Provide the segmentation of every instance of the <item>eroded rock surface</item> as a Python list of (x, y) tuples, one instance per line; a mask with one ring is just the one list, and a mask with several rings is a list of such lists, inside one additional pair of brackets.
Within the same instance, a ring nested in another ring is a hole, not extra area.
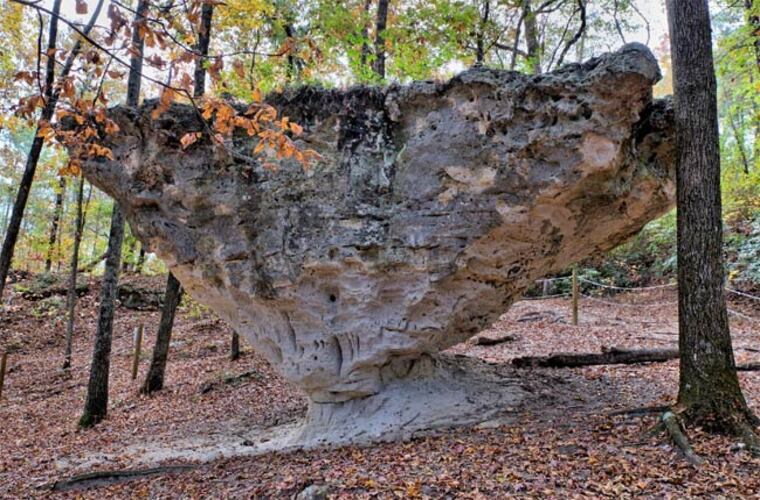
[[(312, 400), (311, 420), (326, 428), (353, 415), (392, 429), (414, 416), (420, 426), (438, 397), (437, 417), (464, 411), (455, 401), (466, 399), (467, 383), (451, 384), (453, 370), (434, 354), (478, 333), (505, 312), (532, 281), (587, 256), (617, 246), (672, 206), (674, 198), (674, 146), (669, 103), (652, 101), (652, 85), (660, 78), (656, 61), (645, 47), (631, 44), (616, 52), (539, 77), (488, 69), (471, 69), (444, 83), (420, 82), (405, 86), (335, 90), (304, 88), (269, 97), (273, 105), (305, 128), (298, 145), (318, 151), (324, 159), (306, 171), (296, 163), (283, 162), (275, 173), (246, 162), (204, 139), (183, 151), (178, 140), (187, 132), (203, 130), (195, 111), (177, 104), (156, 120), (151, 119), (152, 102), (139, 109), (115, 108), (112, 113), (122, 129), (111, 145), (117, 160), (86, 163), (86, 177), (118, 200), (138, 237), (167, 263), (188, 292), (228, 321), (287, 378), (302, 387)], [(229, 148), (249, 153), (256, 143), (241, 132)], [(399, 399), (408, 380), (411, 397)], [(469, 404), (466, 411), (477, 413), (477, 404)]]

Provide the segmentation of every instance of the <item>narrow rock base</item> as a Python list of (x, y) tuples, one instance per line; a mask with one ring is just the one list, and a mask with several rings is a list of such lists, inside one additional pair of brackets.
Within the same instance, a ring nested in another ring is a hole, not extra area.
[(415, 362), (406, 376), (389, 381), (382, 392), (376, 395), (340, 403), (313, 403), (302, 420), (285, 423), (272, 427), (242, 427), (232, 424), (221, 432), (203, 433), (180, 440), (143, 442), (121, 449), (118, 454), (93, 454), (82, 457), (65, 457), (56, 461), (56, 467), (70, 475), (99, 468), (114, 468), (115, 463), (132, 467), (149, 467), (180, 461), (207, 462), (226, 457), (263, 455), (267, 453), (371, 443), (396, 441), (427, 434), (438, 429), (479, 424), (490, 427), (510, 423), (529, 406), (545, 400), (555, 406), (554, 398), (549, 395), (548, 387), (561, 382), (536, 373), (527, 380), (524, 372), (507, 365), (493, 365), (474, 358), (442, 354), (435, 357), (424, 357)]
[(408, 438), (417, 431), (478, 423), (507, 416), (515, 410), (528, 393), (521, 387), (520, 382), (511, 369), (502, 365), (492, 365), (476, 359), (456, 356), (439, 355), (434, 357), (425, 356), (416, 361), (405, 376), (386, 381), (383, 390), (376, 395), (339, 403), (311, 403), (306, 419), (299, 430), (292, 435), (293, 444), (310, 447), (314, 446), (377, 441), (389, 441)]

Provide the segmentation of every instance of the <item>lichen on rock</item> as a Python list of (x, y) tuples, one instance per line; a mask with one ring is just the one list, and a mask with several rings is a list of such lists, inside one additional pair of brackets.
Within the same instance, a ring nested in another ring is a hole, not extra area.
[[(655, 59), (644, 46), (632, 44), (612, 53), (540, 76), (483, 68), (471, 69), (446, 82), (418, 82), (403, 86), (333, 90), (304, 87), (268, 97), (270, 103), (305, 129), (297, 144), (317, 151), (323, 159), (309, 169), (285, 160), (274, 173), (204, 139), (183, 150), (179, 142), (184, 133), (203, 130), (197, 114), (190, 106), (174, 105), (158, 119), (151, 119), (152, 102), (137, 109), (118, 107), (111, 112), (121, 131), (108, 139), (116, 160), (87, 161), (84, 175), (119, 202), (138, 237), (165, 261), (189, 293), (228, 321), (288, 379), (300, 386), (312, 400), (311, 418), (327, 428), (349, 414), (377, 422), (380, 414), (383, 428), (402, 427), (410, 415), (422, 415), (414, 425), (425, 425), (425, 407), (452, 381), (450, 361), (441, 361), (435, 354), (478, 333), (504, 313), (536, 279), (590, 255), (616, 247), (672, 206), (674, 199), (674, 148), (670, 102), (652, 100), (652, 86), (660, 77)], [(449, 393), (440, 415), (479, 411), (474, 403), (459, 407)], [(256, 140), (236, 133), (228, 149), (251, 152)], [(415, 387), (412, 398), (401, 398), (407, 380)], [(459, 399), (465, 399), (468, 384), (459, 384)], [(382, 394), (392, 386), (397, 403)]]

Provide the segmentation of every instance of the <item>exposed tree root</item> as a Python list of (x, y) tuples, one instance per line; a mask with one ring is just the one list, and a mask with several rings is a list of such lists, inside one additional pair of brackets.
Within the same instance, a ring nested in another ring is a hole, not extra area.
[(657, 405), (655, 406), (648, 406), (633, 408), (619, 410), (613, 411), (608, 413), (609, 416), (642, 416), (655, 413), (662, 413), (668, 411), (671, 407), (668, 405)]
[(46, 484), (43, 488), (52, 491), (65, 491), (85, 489), (110, 485), (158, 475), (169, 474), (174, 474), (189, 471), (199, 466), (186, 463), (181, 465), (171, 465), (135, 470), (109, 471), (92, 472), (74, 476), (64, 480), (60, 480), (50, 484)]
[(695, 467), (701, 465), (704, 461), (693, 450), (686, 435), (683, 431), (679, 418), (671, 411), (666, 411), (662, 416), (661, 420), (666, 430), (675, 444), (679, 447), (687, 461)]
[(512, 364), (517, 367), (549, 367), (553, 368), (616, 364), (631, 364), (655, 362), (663, 362), (678, 358), (679, 354), (677, 349), (626, 350), (613, 347), (608, 349), (603, 349), (601, 353), (564, 353), (547, 356), (521, 357), (513, 359)]
[(760, 458), (760, 438), (750, 424), (740, 424), (737, 430), (740, 437), (751, 455), (756, 458)]

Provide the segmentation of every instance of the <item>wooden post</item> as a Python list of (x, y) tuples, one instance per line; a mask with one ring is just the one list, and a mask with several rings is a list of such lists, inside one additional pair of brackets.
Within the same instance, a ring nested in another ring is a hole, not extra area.
[(573, 266), (572, 271), (572, 324), (577, 326), (578, 322), (578, 301), (579, 291), (577, 273), (577, 266)]
[(139, 364), (139, 360), (141, 352), (141, 345), (143, 334), (143, 325), (141, 324), (136, 328), (134, 337), (135, 345), (133, 362), (132, 369), (132, 380), (135, 380), (137, 377)]
[(5, 374), (6, 370), (8, 353), (5, 351), (0, 359), (0, 400), (2, 400), (2, 395), (3, 391)]
[(542, 294), (544, 297), (549, 295), (550, 293), (551, 281), (547, 279), (544, 279), (542, 285), (543, 285)]

